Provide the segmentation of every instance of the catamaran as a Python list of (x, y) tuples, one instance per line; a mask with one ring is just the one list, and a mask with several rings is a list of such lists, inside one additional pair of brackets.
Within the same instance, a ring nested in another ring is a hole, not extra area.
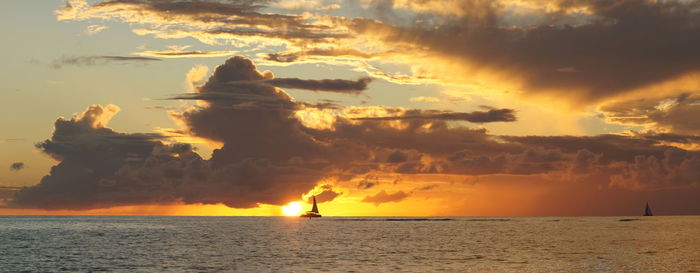
[(648, 203), (646, 203), (646, 206), (645, 211), (643, 215), (644, 216), (651, 216), (653, 215), (650, 208)]
[(300, 217), (310, 217), (308, 218), (315, 217), (322, 217), (322, 216), (319, 212), (316, 201), (315, 196), (312, 196), (313, 201), (313, 205), (311, 211), (308, 211), (300, 215)]

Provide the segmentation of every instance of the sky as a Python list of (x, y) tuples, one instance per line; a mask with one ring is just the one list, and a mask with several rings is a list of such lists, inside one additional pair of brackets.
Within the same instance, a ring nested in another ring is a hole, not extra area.
[(0, 215), (292, 215), (310, 209), (310, 196), (316, 195), (323, 216), (544, 216), (639, 215), (648, 201), (656, 215), (700, 214), (700, 28), (700, 1), (684, 0), (420, 0), (260, 0), (182, 0), (32, 1), (6, 0), (0, 12), (3, 64), (0, 68)]

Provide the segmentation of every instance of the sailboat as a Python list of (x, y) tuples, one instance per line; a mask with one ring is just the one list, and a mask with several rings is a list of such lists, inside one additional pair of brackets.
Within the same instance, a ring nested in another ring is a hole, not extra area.
[(643, 216), (653, 216), (653, 215), (650, 208), (648, 203), (646, 203), (646, 206)]
[(313, 196), (312, 197), (313, 201), (313, 205), (311, 211), (308, 211), (300, 215), (300, 217), (306, 217), (310, 218), (315, 217), (322, 217), (322, 216), (319, 212), (316, 200), (315, 195)]

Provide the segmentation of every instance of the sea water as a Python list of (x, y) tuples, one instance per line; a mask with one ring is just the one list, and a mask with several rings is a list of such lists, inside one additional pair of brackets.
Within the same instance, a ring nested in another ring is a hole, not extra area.
[(310, 219), (291, 217), (98, 217), (0, 216), (0, 272), (94, 272), (98, 271), (123, 272), (351, 272), (693, 272), (700, 271), (700, 216), (610, 217), (476, 218), (392, 218), (383, 217), (361, 218), (327, 217)]

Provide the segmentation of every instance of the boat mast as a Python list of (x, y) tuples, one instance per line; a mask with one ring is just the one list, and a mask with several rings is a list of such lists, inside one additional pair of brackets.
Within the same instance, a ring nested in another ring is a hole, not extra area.
[(312, 196), (313, 202), (313, 206), (311, 212), (319, 213), (316, 200), (315, 196), (316, 195)]
[(651, 216), (653, 215), (650, 208), (648, 203), (646, 203), (645, 211), (643, 216)]

